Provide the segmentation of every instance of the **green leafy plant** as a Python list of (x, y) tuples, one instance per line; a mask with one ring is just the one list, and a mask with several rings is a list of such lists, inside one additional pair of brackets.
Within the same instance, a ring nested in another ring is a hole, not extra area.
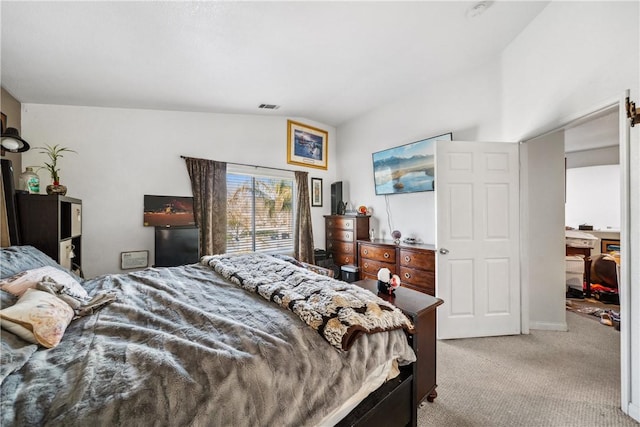
[(63, 147), (56, 144), (52, 146), (48, 145), (44, 147), (35, 147), (41, 150), (40, 153), (45, 154), (49, 157), (49, 162), (45, 162), (43, 168), (47, 169), (51, 176), (54, 185), (59, 185), (59, 173), (60, 169), (56, 166), (59, 159), (63, 157), (62, 153), (69, 152), (77, 153), (77, 152), (67, 147)]

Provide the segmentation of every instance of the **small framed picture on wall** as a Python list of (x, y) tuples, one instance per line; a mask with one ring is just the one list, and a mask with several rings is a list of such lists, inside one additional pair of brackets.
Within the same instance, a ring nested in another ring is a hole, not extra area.
[(323, 197), (322, 178), (311, 178), (311, 207), (322, 207), (323, 203)]

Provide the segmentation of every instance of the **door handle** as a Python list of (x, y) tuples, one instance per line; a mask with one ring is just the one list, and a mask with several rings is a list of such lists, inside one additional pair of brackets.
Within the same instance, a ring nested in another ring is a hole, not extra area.
[(445, 255), (449, 253), (449, 250), (445, 248), (440, 248), (439, 251), (439, 253)]

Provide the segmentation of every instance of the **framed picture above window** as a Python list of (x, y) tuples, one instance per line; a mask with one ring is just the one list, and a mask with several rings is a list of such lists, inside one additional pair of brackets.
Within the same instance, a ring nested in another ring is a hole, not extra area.
[(322, 207), (323, 203), (323, 197), (322, 178), (311, 178), (311, 207)]
[(300, 123), (289, 120), (287, 122), (288, 129), (287, 136), (287, 163), (292, 164), (301, 165), (326, 170), (328, 165), (328, 134), (326, 131)]

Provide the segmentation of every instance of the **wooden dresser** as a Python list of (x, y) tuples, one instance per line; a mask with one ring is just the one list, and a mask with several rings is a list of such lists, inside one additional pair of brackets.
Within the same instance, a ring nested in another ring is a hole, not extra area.
[(405, 244), (396, 245), (393, 241), (373, 240), (358, 240), (358, 263), (360, 274), (360, 279), (377, 279), (378, 270), (385, 267), (390, 270), (392, 274), (397, 274), (401, 278), (402, 286), (435, 296), (435, 247), (430, 245), (417, 244), (413, 245)]
[(336, 215), (327, 215), (325, 220), (326, 252), (331, 255), (335, 264), (339, 266), (350, 264), (357, 265), (357, 239), (364, 239), (368, 237), (369, 223), (369, 216), (363, 215), (354, 216)]

